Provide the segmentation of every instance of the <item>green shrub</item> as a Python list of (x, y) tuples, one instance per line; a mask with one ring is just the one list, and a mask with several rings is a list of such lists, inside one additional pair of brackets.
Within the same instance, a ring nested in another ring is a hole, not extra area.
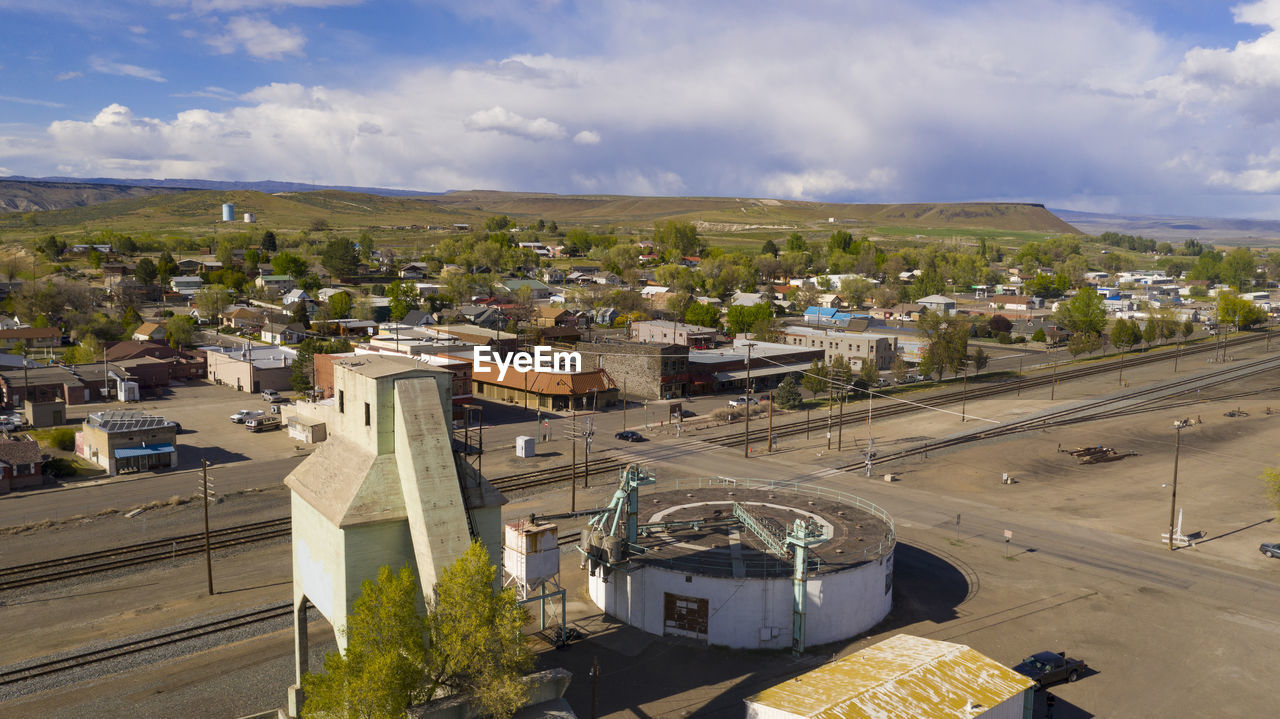
[(1014, 340), (1009, 332), (1000, 332), (996, 335), (996, 339), (999, 344), (1012, 344)]
[(73, 451), (75, 448), (75, 430), (68, 427), (54, 429), (50, 434), (50, 445), (58, 450), (67, 451)]
[(76, 475), (76, 470), (74, 465), (70, 460), (63, 458), (51, 458), (43, 463), (44, 472), (49, 475), (56, 478)]
[(1025, 343), (1027, 341), (1025, 336), (1018, 336), (1014, 338), (1014, 343), (1017, 344)]
[(1046, 340), (1046, 335), (1043, 329), (1038, 327), (1031, 337), (1032, 341), (1044, 343)]

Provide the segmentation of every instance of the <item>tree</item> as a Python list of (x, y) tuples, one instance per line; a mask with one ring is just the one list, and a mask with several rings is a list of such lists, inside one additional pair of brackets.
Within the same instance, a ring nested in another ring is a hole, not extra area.
[(287, 252), (280, 252), (273, 257), (271, 261), (272, 268), (276, 274), (291, 276), (296, 280), (305, 276), (309, 269), (308, 264), (304, 259), (294, 254)]
[(90, 266), (94, 269), (100, 269), (104, 258), (103, 253), (102, 253), (96, 249), (91, 249), (88, 254), (88, 259)]
[(825, 364), (815, 358), (806, 372), (801, 378), (801, 385), (807, 390), (816, 395), (826, 390), (829, 371)]
[(988, 323), (988, 327), (992, 333), (1010, 332), (1013, 326), (1012, 322), (1006, 317), (1000, 314), (996, 314), (991, 317)]
[(143, 257), (137, 263), (135, 270), (135, 279), (140, 283), (144, 285), (150, 285), (154, 283), (158, 276), (158, 270), (154, 261), (147, 257)]
[(852, 277), (841, 280), (840, 287), (840, 296), (853, 308), (859, 308), (874, 288), (870, 282), (863, 278)]
[(1230, 292), (1223, 291), (1218, 294), (1217, 303), (1217, 316), (1219, 323), (1233, 326), (1240, 330), (1262, 322), (1265, 318), (1265, 314), (1262, 309), (1248, 300), (1242, 298)]
[(59, 239), (54, 235), (48, 235), (36, 241), (36, 251), (44, 255), (48, 259), (55, 262), (65, 250), (67, 246), (65, 242)]
[(1137, 325), (1136, 321), (1120, 318), (1114, 321), (1110, 337), (1110, 344), (1123, 352), (1137, 343), (1141, 338), (1141, 330)]
[(773, 401), (780, 408), (786, 410), (796, 409), (801, 405), (802, 399), (799, 389), (792, 375), (788, 374), (778, 386), (774, 393)]
[(398, 280), (388, 285), (386, 291), (386, 296), (390, 299), (389, 308), (391, 319), (399, 321), (410, 311), (419, 308), (419, 295), (413, 283)]
[(304, 301), (298, 301), (293, 303), (290, 313), (290, 319), (291, 323), (301, 324), (306, 329), (310, 329), (310, 316), (308, 310), (308, 304)]
[(246, 250), (243, 256), (243, 269), (246, 274), (250, 272), (257, 273), (261, 262), (261, 254), (259, 250), (250, 248)]
[(269, 253), (273, 253), (277, 251), (277, 239), (275, 233), (271, 230), (266, 230), (263, 235), (260, 244), (260, 249)]
[(1194, 333), (1195, 327), (1193, 322), (1189, 316), (1183, 322), (1180, 329), (1180, 333), (1183, 339), (1187, 338)]
[(878, 368), (874, 360), (870, 357), (866, 357), (862, 359), (858, 377), (867, 388), (874, 387), (878, 382), (880, 377)]
[(218, 285), (207, 286), (196, 292), (193, 298), (194, 303), (203, 318), (216, 318), (230, 302), (230, 294), (226, 288)]
[(978, 347), (975, 351), (972, 357), (973, 366), (976, 374), (982, 371), (989, 365), (990, 357), (982, 347)]
[(512, 220), (506, 215), (499, 216), (492, 216), (486, 219), (484, 225), (486, 230), (490, 232), (500, 232), (512, 226)]
[(351, 297), (346, 291), (341, 292), (337, 292), (330, 296), (328, 303), (329, 314), (332, 319), (344, 319), (349, 317), (353, 307), (353, 301)]
[(308, 225), (308, 230), (311, 232), (323, 232), (331, 229), (331, 226), (327, 219), (323, 218), (313, 218)]
[(719, 309), (712, 305), (705, 303), (695, 302), (687, 308), (684, 319), (687, 323), (709, 328), (718, 329), (720, 325), (720, 314)]
[(234, 245), (228, 238), (222, 238), (218, 243), (215, 254), (216, 260), (221, 263), (224, 268), (231, 268), (234, 264)]
[(1222, 280), (1241, 292), (1252, 287), (1256, 273), (1257, 262), (1252, 253), (1247, 248), (1239, 247), (1232, 250), (1225, 255), (1220, 265), (1220, 274)]
[(896, 382), (901, 383), (905, 380), (910, 369), (908, 363), (900, 356), (894, 358), (890, 371)]
[(324, 674), (310, 673), (304, 676), (302, 685), (306, 696), (303, 716), (342, 717), (349, 719), (400, 718), (418, 695), (428, 658), (423, 622), (417, 611), (418, 582), (412, 570), (407, 564), (394, 574), (389, 566), (379, 568), (377, 581), (364, 580), (361, 595), (353, 604), (346, 627), (347, 649), (345, 653), (332, 652), (325, 655)]
[(773, 304), (765, 302), (761, 302), (749, 307), (738, 305), (730, 307), (726, 315), (726, 324), (727, 332), (734, 335), (747, 332), (760, 320), (770, 321), (773, 316)]
[(1067, 349), (1073, 358), (1077, 357), (1082, 354), (1094, 351), (1101, 348), (1101, 341), (1098, 335), (1091, 333), (1077, 333), (1072, 335), (1067, 344)]
[(343, 237), (329, 240), (322, 251), (321, 256), (321, 265), (335, 277), (350, 277), (356, 274), (359, 259), (358, 250), (350, 239)]
[(1158, 322), (1155, 317), (1148, 316), (1145, 325), (1142, 326), (1140, 335), (1143, 343), (1149, 348), (1159, 336)]
[(170, 318), (166, 324), (166, 338), (172, 348), (179, 349), (193, 345), (196, 331), (195, 322), (191, 316), (179, 315)]
[(771, 239), (766, 239), (762, 246), (760, 253), (762, 255), (766, 254), (771, 255), (776, 258), (779, 254), (779, 250), (776, 243)]
[(705, 241), (699, 237), (695, 226), (688, 222), (667, 221), (661, 224), (655, 224), (654, 242), (661, 250), (666, 259), (673, 260), (686, 256), (699, 256), (706, 247)]
[(1267, 468), (1260, 477), (1264, 484), (1265, 494), (1269, 502), (1280, 518), (1280, 469), (1274, 468)]
[(803, 253), (808, 251), (808, 245), (801, 234), (797, 232), (793, 232), (787, 239), (785, 244), (785, 248), (787, 252)]
[(1106, 311), (1102, 296), (1091, 286), (1082, 287), (1070, 300), (1060, 304), (1057, 314), (1057, 320), (1066, 328), (1074, 333), (1101, 333), (1106, 326)]
[(314, 294), (324, 287), (325, 285), (318, 275), (312, 272), (307, 272), (298, 282), (298, 287), (309, 294)]
[(166, 283), (179, 272), (178, 266), (169, 250), (165, 249), (161, 253), (156, 261), (157, 278), (161, 283)]
[(968, 365), (967, 350), (969, 327), (966, 322), (952, 315), (926, 311), (921, 316), (919, 325), (928, 342), (922, 364), (940, 379), (945, 370), (957, 375)]

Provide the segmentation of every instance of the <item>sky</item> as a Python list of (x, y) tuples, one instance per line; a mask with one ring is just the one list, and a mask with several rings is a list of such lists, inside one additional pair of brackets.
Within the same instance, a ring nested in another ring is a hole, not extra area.
[(1026, 201), (1085, 212), (1280, 218), (1280, 0), (1232, 3), (1201, 0), (1058, 2), (1039, 0), (905, 0), (606, 2), (559, 0), (0, 0), (0, 175), (291, 181), (438, 191), (480, 189), (568, 193), (761, 197), (849, 202)]

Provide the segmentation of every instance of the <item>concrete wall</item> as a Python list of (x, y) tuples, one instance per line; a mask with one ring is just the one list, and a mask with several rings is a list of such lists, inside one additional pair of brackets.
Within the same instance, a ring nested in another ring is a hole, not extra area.
[(253, 393), (268, 389), (283, 391), (291, 389), (292, 367), (251, 368), (249, 362), (241, 360), (237, 357), (219, 352), (208, 352), (206, 356), (207, 360), (209, 380), (235, 388), (241, 391)]
[[(792, 578), (740, 579), (692, 575), (652, 566), (629, 572), (613, 572), (605, 583), (598, 572), (588, 580), (591, 599), (608, 614), (645, 631), (662, 636), (664, 632), (664, 595), (668, 593), (709, 600), (708, 644), (737, 648), (785, 649), (791, 646), (792, 608)], [(847, 570), (810, 579), (807, 585), (806, 644), (810, 646), (846, 639), (872, 627), (887, 615), (892, 605), (892, 555)]]
[(688, 348), (684, 346), (649, 344), (634, 342), (578, 342), (574, 349), (582, 354), (584, 369), (604, 368), (620, 389), (626, 381), (628, 399), (665, 399), (669, 395), (676, 397), (686, 396), (690, 387), (687, 380), (689, 369)]

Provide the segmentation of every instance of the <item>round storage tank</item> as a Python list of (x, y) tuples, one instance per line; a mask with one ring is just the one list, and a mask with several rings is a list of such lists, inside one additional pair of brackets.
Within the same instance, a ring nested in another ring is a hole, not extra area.
[(233, 222), (235, 212), (233, 203), (224, 203), (222, 206), (222, 221), (227, 222)]
[(879, 507), (843, 492), (789, 483), (737, 480), (697, 480), (658, 484), (658, 491), (640, 493), (640, 525), (668, 524), (639, 534), (638, 543), (646, 549), (615, 565), (624, 571), (608, 571), (592, 562), (589, 590), (593, 601), (607, 614), (652, 634), (690, 638), (721, 646), (746, 649), (785, 649), (791, 647), (794, 599), (793, 564), (786, 539), (798, 519), (810, 528), (810, 538), (822, 540), (807, 549), (805, 647), (848, 639), (875, 626), (891, 611), (895, 532), (892, 518)]

